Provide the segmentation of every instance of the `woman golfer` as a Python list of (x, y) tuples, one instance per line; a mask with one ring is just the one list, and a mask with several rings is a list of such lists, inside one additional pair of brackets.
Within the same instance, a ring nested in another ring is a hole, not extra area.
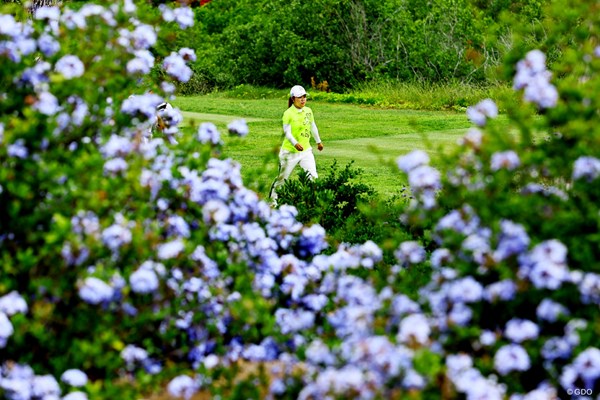
[(310, 108), (305, 106), (307, 94), (305, 90), (302, 86), (297, 85), (291, 88), (290, 95), (288, 102), (288, 109), (284, 112), (282, 120), (285, 137), (279, 153), (279, 174), (271, 188), (270, 196), (274, 204), (276, 204), (277, 195), (276, 191), (291, 174), (298, 163), (304, 170), (310, 174), (311, 180), (318, 177), (315, 160), (310, 143), (311, 132), (319, 151), (323, 151), (323, 145), (321, 141), (317, 127), (314, 120), (314, 116)]

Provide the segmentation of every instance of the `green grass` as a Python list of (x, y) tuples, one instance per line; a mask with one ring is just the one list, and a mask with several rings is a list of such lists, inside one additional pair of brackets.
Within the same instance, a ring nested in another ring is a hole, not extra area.
[[(336, 160), (340, 167), (354, 160), (355, 166), (363, 170), (361, 181), (374, 187), (381, 196), (386, 197), (399, 193), (406, 180), (404, 174), (398, 171), (395, 162), (396, 158), (416, 149), (426, 150), (430, 154), (434, 167), (438, 161), (438, 154), (453, 148), (471, 125), (464, 112), (388, 109), (379, 107), (332, 103), (314, 97), (306, 103), (313, 111), (325, 148), (321, 153), (314, 149), (319, 174), (325, 173)], [(270, 185), (277, 173), (277, 151), (282, 142), (281, 116), (287, 107), (287, 91), (271, 91), (264, 95), (238, 90), (232, 94), (213, 94), (178, 98), (172, 103), (184, 112), (186, 123), (197, 125), (202, 122), (212, 122), (219, 128), (225, 142), (224, 155), (240, 162), (245, 185), (267, 198)], [(246, 119), (251, 133), (245, 139), (225, 135), (227, 123), (240, 118)]]

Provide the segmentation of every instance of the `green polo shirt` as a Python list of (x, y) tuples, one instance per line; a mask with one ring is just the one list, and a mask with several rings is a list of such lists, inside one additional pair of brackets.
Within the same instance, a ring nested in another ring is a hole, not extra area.
[[(306, 150), (311, 149), (310, 142), (311, 130), (314, 119), (312, 110), (306, 106), (299, 110), (293, 105), (284, 112), (282, 120), (284, 125), (288, 123), (291, 127), (291, 131), (293, 136), (301, 145)], [(284, 139), (282, 147), (285, 150), (292, 152), (299, 152), (288, 139)]]

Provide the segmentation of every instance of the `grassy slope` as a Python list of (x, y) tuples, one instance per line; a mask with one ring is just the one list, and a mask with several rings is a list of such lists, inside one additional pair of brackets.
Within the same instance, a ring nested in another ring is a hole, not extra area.
[[(363, 181), (372, 186), (384, 197), (398, 192), (405, 179), (394, 164), (396, 158), (417, 148), (429, 151), (435, 165), (436, 153), (455, 145), (457, 141), (471, 125), (464, 112), (420, 111), (375, 108), (346, 104), (334, 104), (310, 99), (307, 105), (313, 109), (325, 148), (321, 154), (314, 148), (319, 172), (323, 174), (336, 159), (340, 167), (354, 160), (357, 167), (363, 169)], [(287, 105), (286, 99), (245, 99), (229, 98), (214, 95), (179, 97), (172, 104), (181, 109), (187, 121), (196, 125), (202, 122), (213, 122), (224, 133), (228, 122), (245, 117), (251, 132), (246, 138), (234, 138), (223, 135), (226, 145), (224, 151), (225, 155), (240, 162), (246, 185), (264, 196), (268, 196), (268, 189), (277, 172), (277, 152), (282, 140), (281, 125), (281, 116)]]

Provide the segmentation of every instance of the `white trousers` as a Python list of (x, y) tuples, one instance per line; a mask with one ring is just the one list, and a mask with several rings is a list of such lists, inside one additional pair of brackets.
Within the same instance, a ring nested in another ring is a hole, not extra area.
[(278, 176), (272, 185), (270, 195), (270, 197), (274, 202), (277, 198), (276, 189), (282, 185), (286, 179), (288, 179), (295, 167), (299, 164), (302, 169), (310, 174), (311, 179), (316, 179), (318, 177), (314, 155), (311, 148), (300, 152), (291, 152), (281, 149), (279, 155), (279, 174)]

